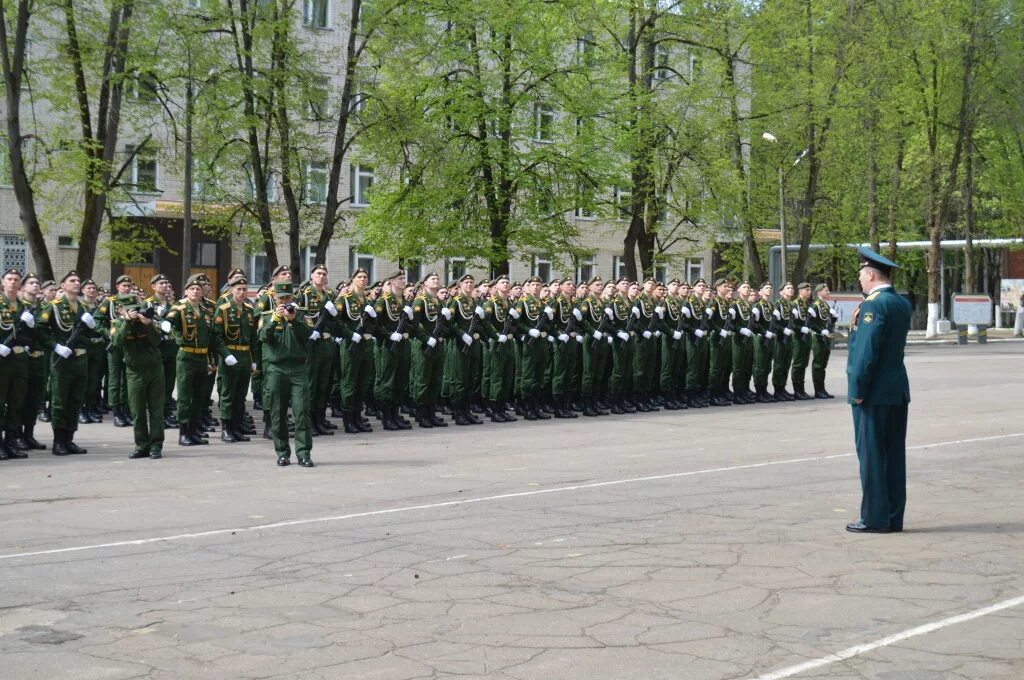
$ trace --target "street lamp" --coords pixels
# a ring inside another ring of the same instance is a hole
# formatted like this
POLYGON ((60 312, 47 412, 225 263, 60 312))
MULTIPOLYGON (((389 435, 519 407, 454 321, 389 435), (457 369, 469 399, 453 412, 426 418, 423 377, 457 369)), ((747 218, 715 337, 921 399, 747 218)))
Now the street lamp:
MULTIPOLYGON (((781 267, 782 275, 780 281, 780 286, 784 284, 788 274, 788 269, 787 256, 788 252, 786 234, 784 200, 784 181, 785 179, 782 162, 778 166, 779 202, 779 217, 781 249, 781 267)), ((770 143, 779 143, 778 138, 770 132, 764 131, 761 137, 770 143)), ((794 167, 800 163, 809 150, 805 148, 796 158, 791 166, 794 167)))

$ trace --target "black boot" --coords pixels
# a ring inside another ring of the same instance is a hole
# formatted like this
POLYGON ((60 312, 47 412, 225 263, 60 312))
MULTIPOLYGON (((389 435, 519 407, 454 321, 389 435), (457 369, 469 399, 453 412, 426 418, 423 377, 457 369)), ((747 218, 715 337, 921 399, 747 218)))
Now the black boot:
POLYGON ((13 431, 9 431, 5 433, 4 442, 9 453, 9 457, 13 459, 24 459, 28 457, 24 452, 29 449, 28 444, 13 431))
POLYGON ((594 401, 593 397, 583 397, 583 416, 588 417, 597 417, 599 414, 594 407, 594 401))
POLYGON ((51 449, 52 455, 62 456, 66 456, 70 454, 70 452, 65 444, 64 430, 55 428, 53 431, 53 444, 51 449))
POLYGON ((251 437, 245 436, 248 434, 247 429, 242 423, 242 417, 238 417, 228 423, 231 428, 231 431, 235 438, 239 442, 249 442, 251 437))
POLYGON ((518 418, 514 414, 513 405, 505 401, 500 401, 497 406, 506 420, 504 421, 509 423, 518 421, 518 418))
POLYGON ((134 418, 131 413, 130 408, 126 404, 121 406, 121 410, 122 416, 126 423, 128 427, 132 427, 134 424, 134 418))
POLYGON ((530 407, 533 412, 536 416, 538 420, 546 420, 551 419, 551 416, 546 413, 540 402, 540 399, 536 398, 530 402, 530 407))
POLYGON ((258 396, 254 396, 253 409, 255 411, 263 411, 263 406, 261 398, 258 396))
POLYGON ((459 426, 468 426, 473 424, 473 422, 469 420, 468 413, 468 409, 462 404, 452 406, 455 424, 459 426))
POLYGON ((496 402, 489 407, 489 417, 492 422, 501 423, 509 422, 506 414, 500 403, 496 402))
POLYGON ((327 420, 326 414, 326 410, 322 410, 312 416, 319 428, 321 435, 328 436, 333 436, 334 434, 332 427, 327 420))
POLYGON ((227 419, 221 419, 221 441, 228 443, 236 443, 239 441, 235 436, 232 430, 230 423, 227 419))
POLYGON ((8 447, 4 440, 2 433, 0 433, 0 460, 6 460, 10 459, 14 457, 14 451, 8 447))
POLYGON ((430 420, 434 427, 447 427, 449 423, 439 416, 438 416, 434 406, 427 406, 427 412, 430 420))
POLYGON ((115 427, 123 428, 130 426, 125 418, 123 411, 123 407, 119 406, 115 406, 113 410, 113 423, 115 427))
POLYGON ((345 434, 359 434, 360 430, 355 423, 353 414, 349 411, 342 411, 343 415, 343 426, 345 434))
POLYGON ((785 390, 785 385, 776 384, 774 387, 774 394, 776 401, 785 402, 795 401, 795 396, 785 390))
POLYGON ((90 417, 86 410, 83 409, 79 411, 78 418, 78 422, 81 424, 90 424, 93 422, 90 417))
POLYGON ((374 431, 368 419, 363 417, 359 408, 353 413, 353 421, 360 431, 365 433, 374 431))
POLYGON ((179 426, 179 435, 178 442, 179 446, 188 447, 194 446, 196 445, 190 436, 188 432, 188 428, 185 426, 179 426))
POLYGON ((65 430, 65 446, 70 454, 84 454, 88 453, 87 449, 82 448, 73 442, 74 430, 65 430))
POLYGON ((809 400, 815 398, 810 395, 806 393, 803 382, 799 383, 794 382, 793 389, 794 387, 794 393, 796 400, 809 400))
POLYGON ((396 423, 402 431, 412 429, 411 422, 401 415, 397 404, 391 404, 390 409, 392 421, 396 423))
POLYGON ((48 404, 39 409, 39 422, 44 423, 50 422, 50 405, 48 404))
POLYGON ((28 445, 30 450, 46 450, 46 446, 42 444, 34 438, 34 433, 35 419, 32 419, 24 425, 22 438, 28 445))
POLYGON ((99 412, 95 406, 87 407, 88 414, 93 423, 103 423, 103 416, 99 412))
POLYGON ((815 392, 814 397, 820 399, 831 399, 835 397, 829 393, 825 389, 823 381, 818 381, 814 381, 814 386, 815 392))
POLYGON ((320 410, 320 422, 323 427, 328 430, 332 431, 338 429, 336 425, 334 424, 328 419, 326 407, 320 410))
POLYGON ((198 424, 193 423, 188 426, 186 430, 190 438, 194 445, 206 445, 209 443, 204 431, 202 429, 198 424))
POLYGON ((428 408, 425 405, 421 404, 416 408, 416 422, 419 427, 425 429, 431 429, 434 427, 429 414, 428 408))

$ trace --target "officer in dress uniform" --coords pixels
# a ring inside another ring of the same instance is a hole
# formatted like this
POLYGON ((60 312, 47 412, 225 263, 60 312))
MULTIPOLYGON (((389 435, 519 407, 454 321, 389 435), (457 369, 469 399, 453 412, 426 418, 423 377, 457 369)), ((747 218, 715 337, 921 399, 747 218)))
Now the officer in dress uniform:
POLYGON ((828 303, 830 291, 827 284, 819 283, 815 288, 815 298, 808 310, 808 325, 811 329, 813 358, 812 367, 812 377, 815 398, 824 399, 834 398, 825 388, 826 371, 831 349, 831 336, 838 314, 828 303))
POLYGON ((759 403, 772 403, 776 400, 768 391, 768 383, 776 338, 771 326, 772 318, 772 295, 773 287, 770 281, 765 281, 759 289, 757 299, 752 306, 752 311, 755 321, 753 327, 755 334, 753 346, 753 381, 756 395, 755 399, 759 403))
POLYGON ((156 311, 157 328, 160 332, 160 342, 159 346, 164 375, 164 429, 177 427, 177 421, 173 411, 173 403, 172 396, 175 385, 175 369, 177 353, 177 344, 171 334, 163 332, 161 323, 175 303, 171 294, 171 281, 164 275, 159 272, 149 279, 152 294, 144 300, 156 311))
POLYGON ((582 349, 580 392, 583 404, 583 416, 590 417, 609 415, 609 411, 598 407, 597 403, 602 394, 601 389, 603 385, 608 353, 608 340, 612 337, 608 332, 611 328, 611 319, 606 316, 606 307, 601 297, 604 287, 603 280, 595 275, 587 285, 587 294, 577 301, 576 307, 581 313, 581 329, 585 334, 582 349))
POLYGON ((577 418, 570 399, 572 380, 579 358, 579 341, 583 336, 579 325, 582 320, 582 312, 573 306, 572 296, 576 283, 570 278, 565 278, 558 282, 557 293, 550 303, 556 312, 553 322, 553 332, 555 340, 552 346, 553 359, 551 388, 554 414, 556 418, 577 418))
MULTIPOLYGON (((79 414, 79 424, 102 423, 103 419, 99 409, 102 398, 102 385, 104 377, 108 375, 108 339, 98 330, 86 330, 83 334, 83 346, 87 349, 88 371, 85 403, 79 414)), ((103 300, 99 293, 99 288, 91 278, 82 282, 80 302, 88 312, 99 319, 101 315, 99 310, 103 300)), ((121 416, 116 415, 114 419, 122 423, 121 416)))
POLYGON ((28 376, 28 353, 31 348, 30 337, 35 325, 35 318, 19 298, 22 276, 18 269, 9 269, 2 275, 2 294, 0 298, 0 427, 0 460, 11 458, 26 458, 26 454, 16 446, 21 427, 22 411, 28 376))
POLYGON ((308 284, 301 287, 296 301, 299 307, 304 309, 306 316, 317 329, 309 349, 309 364, 311 429, 313 436, 332 435, 336 426, 327 420, 327 405, 334 359, 337 354, 338 346, 335 342, 336 330, 334 320, 338 313, 334 300, 334 294, 328 285, 328 269, 323 263, 313 265, 308 284))
POLYGON ((715 283, 716 294, 706 309, 711 330, 708 386, 710 390, 710 405, 715 406, 728 406, 733 403, 729 396, 728 385, 731 372, 732 355, 731 330, 732 322, 729 312, 731 301, 732 286, 727 279, 719 278, 715 283))
POLYGON ((212 330, 213 316, 202 303, 203 289, 199 273, 187 279, 184 287, 185 299, 173 307, 166 315, 163 328, 167 332, 172 332, 178 345, 176 364, 177 416, 179 428, 179 446, 190 446, 207 444, 201 420, 208 370, 209 352, 214 341, 212 330))
POLYGON ((651 393, 654 381, 657 356, 657 345, 660 341, 661 332, 658 325, 665 312, 654 294, 657 284, 654 278, 648 278, 644 283, 643 292, 639 294, 634 302, 634 309, 640 311, 636 323, 637 333, 633 342, 633 362, 634 400, 638 411, 643 412, 659 411, 658 407, 651 403, 651 393))
POLYGON ((376 312, 367 295, 368 272, 358 268, 353 274, 348 292, 342 295, 337 303, 339 314, 337 319, 342 337, 340 348, 340 395, 344 418, 345 433, 373 432, 371 425, 362 418, 362 410, 368 396, 373 377, 374 366, 373 329, 376 312))
POLYGON ((419 292, 412 301, 413 313, 410 382, 411 397, 417 409, 416 416, 417 423, 423 428, 448 427, 448 423, 437 415, 436 410, 444 376, 445 352, 444 348, 451 312, 437 296, 441 288, 440 277, 432 271, 423 280, 419 292))
POLYGON ((808 312, 810 305, 812 288, 810 282, 801 282, 797 288, 798 292, 797 298, 794 302, 794 312, 796 319, 794 325, 798 327, 798 333, 794 335, 795 340, 793 353, 792 376, 793 392, 797 400, 808 400, 814 398, 805 391, 805 376, 811 352, 812 338, 811 329, 808 325, 808 312))
POLYGON ((411 430, 411 423, 400 415, 397 409, 408 400, 411 325, 414 320, 414 313, 411 305, 406 304, 404 297, 406 281, 404 271, 398 270, 385 279, 385 289, 375 302, 376 321, 375 328, 378 344, 375 363, 375 394, 383 430, 411 430))
POLYGON ((693 284, 690 295, 681 308, 681 313, 688 318, 688 326, 686 335, 687 351, 686 385, 689 408, 702 408, 709 405, 704 393, 707 386, 708 362, 709 358, 708 317, 705 303, 703 299, 707 284, 703 278, 699 278, 693 284))
POLYGON ((219 373, 220 377, 219 403, 222 441, 230 443, 251 441, 244 431, 243 420, 250 379, 255 367, 253 346, 257 341, 257 324, 254 309, 247 297, 248 282, 244 274, 238 273, 228 281, 228 297, 218 304, 213 324, 215 346, 220 357, 219 373))
POLYGON ((126 370, 122 349, 110 345, 110 333, 114 319, 120 317, 134 285, 130 276, 122 274, 115 281, 116 294, 110 296, 101 302, 94 316, 98 322, 105 344, 111 347, 107 353, 107 369, 108 399, 114 415, 114 426, 119 427, 128 427, 132 425, 132 418, 127 406, 127 395, 125 374, 126 370))
POLYGON ((754 322, 750 300, 752 289, 748 281, 743 281, 737 286, 736 295, 728 312, 733 321, 734 333, 732 337, 732 367, 733 403, 738 404, 751 404, 756 402, 750 388, 753 363, 753 346, 755 341, 754 322))
POLYGON ((466 274, 458 280, 458 291, 449 301, 448 305, 451 315, 451 324, 449 334, 451 342, 447 344, 446 374, 450 372, 451 378, 450 396, 455 423, 461 426, 481 424, 483 422, 470 411, 470 398, 473 393, 474 365, 474 357, 471 351, 473 344, 479 342, 484 333, 482 323, 484 315, 483 307, 476 304, 473 297, 474 279, 471 274, 466 274))
POLYGON ((679 410, 686 407, 683 392, 682 378, 685 373, 685 353, 684 328, 681 322, 685 320, 680 311, 682 303, 679 297, 680 279, 674 278, 669 281, 663 303, 665 309, 661 339, 660 372, 660 393, 663 405, 668 410, 679 410))
POLYGON ((34 429, 41 404, 45 401, 47 352, 42 333, 35 325, 42 306, 39 293, 40 280, 35 274, 29 273, 22 280, 19 295, 24 310, 21 315, 23 339, 27 348, 27 363, 28 373, 21 413, 21 421, 14 444, 15 450, 21 452, 32 450, 43 450, 47 448, 34 438, 34 429), (31 320, 24 316, 25 311, 33 315, 31 320))
POLYGON ((489 346, 487 354, 489 365, 489 393, 487 397, 490 409, 490 419, 494 422, 514 422, 519 419, 508 412, 510 402, 513 397, 515 378, 515 330, 517 322, 513 301, 509 297, 511 282, 508 276, 500 275, 490 285, 490 296, 482 304, 489 329, 489 346))
MULTIPOLYGON (((257 298, 253 309, 258 319, 263 312, 271 310, 276 306, 274 301, 273 284, 280 282, 291 282, 291 272, 289 267, 285 265, 279 265, 272 270, 270 283, 257 298)), ((254 401, 253 410, 263 410, 263 368, 259 353, 261 343, 257 343, 256 361, 257 369, 252 378, 252 389, 254 401)))
POLYGON ((779 290, 780 296, 776 302, 772 314, 772 332, 777 336, 773 361, 772 381, 775 399, 779 401, 795 401, 795 396, 786 390, 786 386, 793 357, 794 345, 796 341, 794 327, 795 319, 793 298, 795 290, 792 282, 786 281, 779 290))
POLYGON ((861 258, 859 280, 866 297, 854 317, 850 335, 847 368, 849 401, 852 405, 856 447, 859 461, 862 496, 860 519, 847 525, 847 530, 859 533, 885 533, 902 531, 906 501, 906 477, 905 446, 908 406, 910 399, 909 383, 904 362, 904 351, 911 318, 911 305, 891 287, 892 272, 897 266, 894 262, 862 246, 858 251, 861 258))

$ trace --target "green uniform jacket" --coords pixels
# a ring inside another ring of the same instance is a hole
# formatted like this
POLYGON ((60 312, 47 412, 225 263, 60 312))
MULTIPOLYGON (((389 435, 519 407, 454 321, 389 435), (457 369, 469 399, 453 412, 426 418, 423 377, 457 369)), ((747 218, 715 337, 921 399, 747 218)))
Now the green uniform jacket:
POLYGON ((180 347, 190 354, 189 350, 210 350, 214 345, 214 337, 212 332, 213 316, 200 301, 200 307, 198 311, 188 302, 181 302, 172 307, 167 314, 165 320, 170 323, 175 340, 180 347))
MULTIPOLYGON (((59 344, 68 346, 69 337, 82 316, 87 311, 81 302, 77 302, 77 310, 73 310, 69 301, 63 297, 59 297, 44 307, 40 313, 37 324, 38 331, 47 349, 52 350, 59 344)), ((71 349, 77 354, 85 352, 84 348, 85 344, 81 340, 82 334, 71 349)))
POLYGON ((375 319, 367 317, 363 322, 365 308, 369 302, 365 295, 361 296, 351 291, 341 296, 336 302, 339 313, 335 320, 337 331, 347 343, 360 325, 364 326, 361 330, 364 341, 372 338, 375 319))
POLYGON ((312 323, 306 318, 303 310, 297 309, 295 317, 292 321, 278 316, 273 312, 265 312, 260 316, 258 334, 259 339, 262 344, 263 360, 272 364, 285 364, 295 362, 300 363, 305 361, 308 354, 307 342, 312 330, 312 323))
POLYGON ((119 318, 114 320, 110 332, 111 341, 115 346, 124 350, 125 362, 127 367, 143 372, 163 363, 159 347, 161 335, 157 325, 159 320, 147 324, 119 318))
POLYGON ((245 300, 240 307, 230 299, 218 305, 213 323, 213 333, 215 337, 214 348, 223 359, 235 352, 252 352, 257 332, 255 313, 252 305, 245 300))
POLYGON ((851 404, 856 399, 863 399, 863 406, 897 405, 910 403, 909 383, 904 363, 904 355, 906 340, 910 325, 911 309, 910 303, 889 286, 872 292, 861 305, 850 335, 847 365, 848 395, 851 404))
MULTIPOLYGON (((409 326, 411 335, 425 343, 432 336, 437 326, 438 316, 442 307, 441 301, 435 296, 423 291, 413 299, 412 305, 414 316, 413 323, 409 326)), ((442 340, 446 334, 442 334, 437 340, 442 340)))
POLYGON ((377 315, 375 322, 375 334, 380 342, 389 342, 391 334, 401 329, 403 340, 407 340, 410 336, 413 323, 405 311, 407 307, 411 311, 412 307, 404 304, 404 300, 399 300, 391 291, 381 293, 374 305, 374 309, 377 315))
POLYGON ((336 301, 333 291, 326 287, 322 293, 318 291, 311 282, 301 289, 295 303, 306 310, 306 316, 314 326, 319 322, 321 314, 328 314, 320 325, 319 331, 323 339, 331 339, 337 332, 337 326, 336 317, 332 317, 325 309, 325 305, 329 300, 332 304, 336 301))

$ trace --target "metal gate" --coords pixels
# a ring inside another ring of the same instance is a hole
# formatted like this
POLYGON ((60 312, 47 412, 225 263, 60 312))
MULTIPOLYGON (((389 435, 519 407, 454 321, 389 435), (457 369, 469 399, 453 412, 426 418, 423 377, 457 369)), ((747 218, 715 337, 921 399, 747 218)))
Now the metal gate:
POLYGON ((17 235, 2 235, 0 238, 0 271, 6 271, 12 268, 16 268, 23 274, 27 272, 27 247, 24 237, 17 235))

